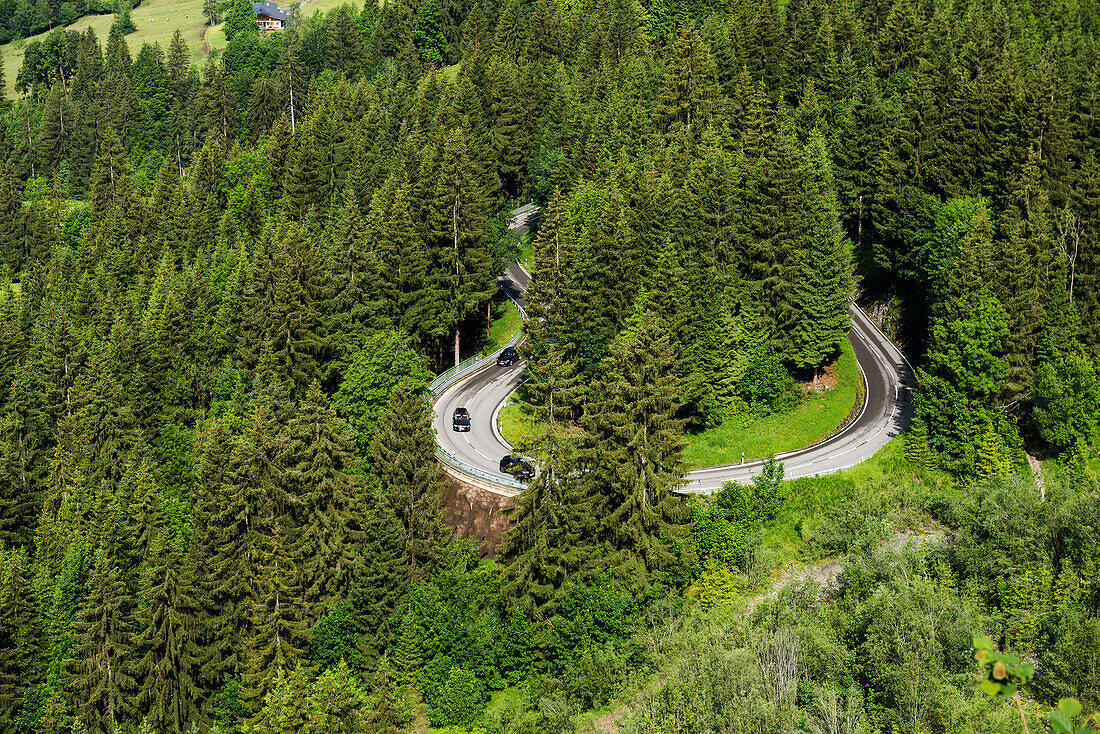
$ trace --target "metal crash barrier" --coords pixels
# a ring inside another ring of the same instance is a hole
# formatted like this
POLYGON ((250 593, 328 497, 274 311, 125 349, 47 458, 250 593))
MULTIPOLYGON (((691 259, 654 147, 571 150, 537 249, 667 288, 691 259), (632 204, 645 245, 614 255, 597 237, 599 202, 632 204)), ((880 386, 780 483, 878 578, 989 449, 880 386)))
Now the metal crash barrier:
MULTIPOLYGON (((428 386, 433 401, 450 387, 495 361, 506 348, 516 346, 523 336, 520 329, 507 344, 487 355, 483 352, 462 361, 457 365, 439 374, 428 386)), ((464 462, 437 444, 435 454, 438 460, 458 473, 499 487, 521 491, 526 485, 510 477, 486 471, 464 462)), ((522 307, 512 299, 524 319, 525 313, 522 307)))

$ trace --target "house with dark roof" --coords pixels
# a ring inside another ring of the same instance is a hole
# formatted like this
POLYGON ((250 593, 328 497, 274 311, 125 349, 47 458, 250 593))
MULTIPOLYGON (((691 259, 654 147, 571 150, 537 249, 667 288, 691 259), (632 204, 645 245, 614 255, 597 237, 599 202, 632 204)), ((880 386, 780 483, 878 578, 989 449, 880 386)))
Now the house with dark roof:
POLYGON ((253 4, 253 9, 255 14, 258 27, 261 33, 265 33, 271 31, 282 30, 287 19, 288 14, 286 10, 280 8, 276 3, 265 0, 253 4))

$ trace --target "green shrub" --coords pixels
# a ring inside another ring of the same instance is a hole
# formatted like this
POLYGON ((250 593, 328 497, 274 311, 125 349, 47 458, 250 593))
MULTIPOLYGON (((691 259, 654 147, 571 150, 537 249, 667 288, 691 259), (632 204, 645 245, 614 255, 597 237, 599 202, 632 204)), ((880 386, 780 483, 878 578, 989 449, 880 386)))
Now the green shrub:
POLYGON ((468 726, 483 712, 488 696, 484 686, 472 672, 463 668, 451 667, 447 674, 445 682, 429 703, 430 717, 433 722, 452 726, 468 726))
POLYGON ((754 411, 764 414, 780 411, 797 403, 797 396, 792 396, 793 380, 775 352, 768 347, 757 351, 751 356, 738 385, 738 392, 754 411))

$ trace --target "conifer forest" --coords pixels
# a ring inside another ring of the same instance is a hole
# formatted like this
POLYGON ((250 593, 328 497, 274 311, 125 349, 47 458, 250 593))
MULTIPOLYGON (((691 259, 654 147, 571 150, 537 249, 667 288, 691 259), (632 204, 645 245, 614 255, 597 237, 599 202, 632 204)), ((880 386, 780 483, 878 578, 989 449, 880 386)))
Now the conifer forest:
POLYGON ((545 733, 941 734, 1100 731, 1100 62, 1098 0, 388 0, 321 10, 291 7, 284 30, 259 34, 251 0, 206 3, 228 44, 200 67, 180 31, 167 47, 139 42, 127 3, 0 0, 0 42, 54 30, 28 43, 0 110, 0 731, 22 734, 545 733), (789 416, 847 348, 852 300, 871 313, 914 365, 909 427, 874 456, 839 474, 790 479, 774 456, 755 479, 708 494, 683 493, 687 439, 716 427, 789 416), (518 259, 532 272, 520 353, 528 366, 516 398, 533 421, 518 451, 538 468, 507 509, 508 528, 492 553, 452 529, 427 386, 435 375, 486 348, 502 297, 497 278, 518 259), (109 36, 64 28, 83 14, 116 11, 109 36), (511 228, 510 212, 533 202, 542 214, 525 235, 511 228))

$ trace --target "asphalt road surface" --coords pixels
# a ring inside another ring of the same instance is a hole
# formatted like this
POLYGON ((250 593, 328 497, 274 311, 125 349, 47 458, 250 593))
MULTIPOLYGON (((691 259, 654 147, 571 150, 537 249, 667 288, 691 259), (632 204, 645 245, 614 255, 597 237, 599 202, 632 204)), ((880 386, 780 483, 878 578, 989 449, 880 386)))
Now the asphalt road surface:
MULTIPOLYGON (((911 389, 914 384, 912 370, 901 353, 854 303, 850 309, 852 327, 848 336, 865 379, 866 398, 862 409, 854 421, 833 437, 815 446, 778 455, 785 468, 785 477, 790 479, 831 473, 853 466, 870 457, 904 429, 911 417, 912 407, 910 399, 911 389)), ((694 470, 687 475, 684 492, 713 492, 728 481, 746 482, 761 471, 762 462, 756 461, 694 470)))
MULTIPOLYGON (((785 477, 789 479, 831 473, 853 466, 871 456, 902 431, 911 417, 910 389, 914 386, 912 370, 901 353, 854 303, 850 310, 852 322, 849 338, 865 379, 866 397, 862 410, 854 421, 833 437, 812 447, 778 455, 785 467, 785 477)), ((438 445, 461 461, 504 479, 499 470, 499 460, 513 449, 496 430, 496 415, 522 380, 524 362, 518 362, 506 368, 493 362, 444 391, 435 402, 435 427, 438 445), (455 407, 465 407, 470 411, 471 425, 469 432, 453 432, 451 419, 455 407)), ((761 461, 754 461, 695 470, 688 474, 681 492, 714 492, 728 481, 746 482, 761 471, 761 461)), ((500 287, 524 309, 523 293, 531 277, 520 265, 512 264, 500 279, 500 287)), ((528 207, 516 212, 515 229, 524 228, 539 211, 528 207)))
MULTIPOLYGON (((461 461, 505 479, 499 471, 499 462, 512 448, 496 431, 496 414, 521 382, 525 363, 518 360, 508 367, 498 366, 494 360, 485 367, 447 389, 436 399, 434 423, 439 446, 461 461), (470 431, 454 432, 452 422, 453 410, 458 407, 468 408, 470 415, 470 431)), ((522 295, 531 277, 518 264, 512 264, 499 280, 501 288, 523 309, 527 306, 522 295)))

